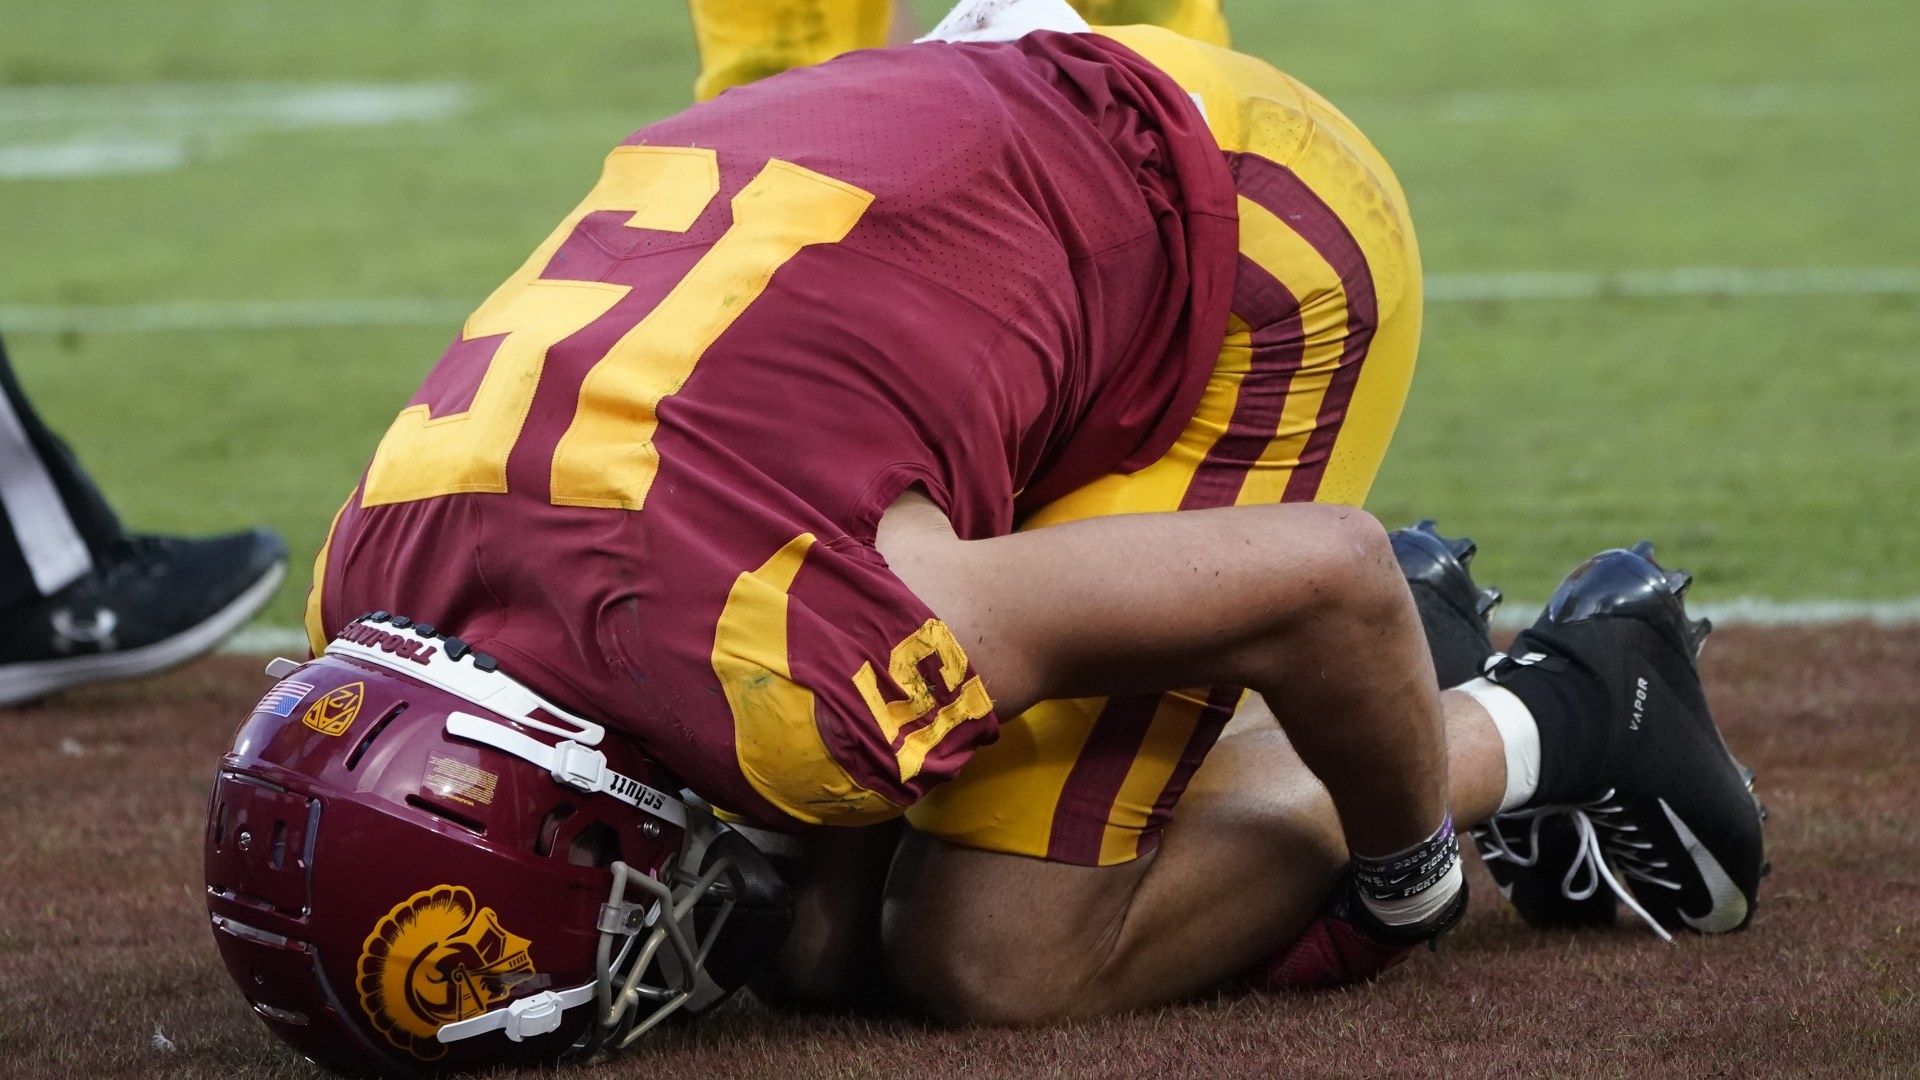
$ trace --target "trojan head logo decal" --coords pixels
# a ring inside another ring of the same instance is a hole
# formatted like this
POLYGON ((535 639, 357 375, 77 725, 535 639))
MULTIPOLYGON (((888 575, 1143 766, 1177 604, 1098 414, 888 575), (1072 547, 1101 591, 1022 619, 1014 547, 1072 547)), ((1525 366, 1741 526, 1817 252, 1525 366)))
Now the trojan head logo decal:
POLYGON ((364 694, 364 683, 355 682, 331 691, 313 703, 301 719, 304 725, 325 735, 336 736, 343 734, 353 723, 361 706, 364 694))
POLYGON ((358 967, 357 985, 362 1009, 393 1045, 421 1060, 434 1060, 446 1052, 435 1036, 441 1025, 477 1016, 508 997, 519 985, 536 976, 527 940, 502 927, 493 909, 479 907, 467 887, 442 885, 417 893, 391 909, 366 938, 358 967))

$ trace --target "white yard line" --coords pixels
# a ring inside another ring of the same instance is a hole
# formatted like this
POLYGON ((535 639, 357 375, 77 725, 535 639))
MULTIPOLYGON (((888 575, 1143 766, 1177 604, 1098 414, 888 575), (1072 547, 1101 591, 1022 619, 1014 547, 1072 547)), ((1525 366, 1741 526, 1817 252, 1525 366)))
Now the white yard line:
POLYGON ((305 657, 308 647, 307 635, 303 628, 254 623, 234 634, 221 644, 219 651, 223 653, 246 655, 284 655, 292 657, 305 657))
POLYGON ((1902 91, 1870 84, 1751 84, 1741 85, 1669 88, 1642 86, 1437 91, 1419 94, 1372 95, 1361 93, 1340 95, 1340 107, 1365 123, 1402 120, 1470 125, 1491 123, 1700 119, 1728 121, 1812 117, 1900 108, 1902 91))
MULTIPOLYGON (((1710 618, 1716 627, 1817 627, 1857 622, 1890 627, 1920 625, 1920 596, 1898 600, 1880 601, 1812 600, 1788 601, 1748 597, 1713 603, 1688 604, 1692 616, 1710 618)), ((220 648, 225 654, 305 656, 307 641, 304 629, 255 623, 230 637, 220 648)), ((1505 601, 1495 615, 1494 624, 1497 630, 1513 631, 1529 626, 1542 608, 1542 602, 1505 601)))
POLYGON ((187 150, 182 140, 174 139, 120 138, 101 135, 49 143, 0 145, 0 179, 43 179, 169 171, 183 167, 187 160, 187 150))
POLYGON ((463 84, 291 83, 245 82, 237 83, 149 83, 0 87, 0 137, 24 131, 72 135, 91 129, 164 126, 171 134, 184 131, 284 129, 318 125, 362 125, 445 118, 463 108, 471 94, 463 84))
MULTIPOLYGON (((1688 611, 1695 618, 1708 618, 1717 626, 1814 627, 1853 622, 1865 622, 1880 626, 1901 626, 1920 625, 1920 595, 1903 599, 1880 601, 1830 600, 1779 600, 1755 597, 1742 597, 1720 602, 1688 603, 1688 611)), ((1495 613, 1494 624, 1497 629, 1516 630, 1529 626, 1540 613, 1544 603, 1507 600, 1495 613)))
POLYGON ((117 306, 0 306, 0 333, 107 333, 176 330, 297 330, 395 326, 458 325, 478 302, 415 298, 294 301, 183 302, 117 306))
POLYGON ((1757 269, 1701 267, 1603 272, 1529 271, 1476 274, 1437 274, 1427 277, 1425 293, 1428 302, 1486 302, 1641 298, 1920 295, 1920 267, 1795 268, 1757 269))
POLYGON ((0 180, 56 180, 178 169, 236 138, 317 128, 374 127, 441 120, 461 113, 472 95, 460 84, 158 83, 154 84, 0 87, 0 180))
MULTIPOLYGON (((1433 303, 1541 301, 1587 301, 1618 298, 1770 297, 1804 295, 1841 296, 1920 296, 1920 267, 1738 269, 1709 267, 1611 272, 1512 272, 1481 274, 1433 274, 1426 279, 1426 297, 1433 303)), ((462 321, 478 301, 428 298, 360 299, 286 301, 179 302, 116 306, 0 305, 0 333, 29 334, 147 332, 167 330, 294 330, 400 326, 452 326, 462 321)))

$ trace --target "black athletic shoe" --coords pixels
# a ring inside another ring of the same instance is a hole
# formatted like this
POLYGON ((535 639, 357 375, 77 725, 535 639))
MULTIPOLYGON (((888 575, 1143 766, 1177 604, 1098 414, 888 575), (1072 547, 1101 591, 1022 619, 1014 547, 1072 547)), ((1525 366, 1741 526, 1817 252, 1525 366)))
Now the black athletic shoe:
POLYGON ((1435 520, 1425 519, 1410 527, 1389 533, 1392 548, 1413 595, 1441 688, 1451 688, 1479 676, 1494 651, 1489 635, 1489 617, 1502 598, 1499 589, 1478 587, 1468 571, 1477 549, 1471 538, 1448 539, 1437 534, 1435 520))
POLYGON ((225 636, 245 623, 268 601, 286 574, 287 549, 276 534, 260 529, 196 539, 136 535, 125 540, 108 563, 49 598, 0 613, 0 706, 20 703, 73 685, 152 674, 210 651, 225 636))
MULTIPOLYGON (((1630 550, 1608 550, 1580 565, 1558 588, 1540 618, 1491 669, 1490 677, 1526 698, 1528 682, 1568 678, 1593 700, 1579 722, 1599 725, 1593 744, 1604 748, 1579 779, 1589 792, 1561 807, 1533 807, 1497 822, 1503 835, 1526 814, 1563 815, 1573 829, 1576 852, 1562 881, 1573 882, 1582 858, 1614 893, 1662 933, 1682 927, 1713 934, 1742 929, 1751 918, 1765 864, 1760 808, 1751 791, 1751 773, 1734 761, 1711 718, 1695 662, 1710 625, 1687 617, 1682 600, 1692 578, 1683 572, 1668 572, 1653 561, 1651 544, 1643 542, 1630 550)), ((1560 870, 1542 848, 1533 875, 1560 870)))

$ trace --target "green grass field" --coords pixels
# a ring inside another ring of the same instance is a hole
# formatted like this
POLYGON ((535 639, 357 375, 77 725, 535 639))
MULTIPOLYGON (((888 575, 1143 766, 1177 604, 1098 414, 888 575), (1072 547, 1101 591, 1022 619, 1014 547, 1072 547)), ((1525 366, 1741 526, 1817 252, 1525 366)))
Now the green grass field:
MULTIPOLYGON (((1592 548, 1649 535, 1700 576, 1700 597, 1899 599, 1920 594, 1920 224, 1907 205, 1920 153, 1920 70, 1909 58, 1920 16, 1909 0, 1662 0, 1566 5, 1497 0, 1315 5, 1239 0, 1229 6, 1240 46, 1303 77, 1353 114, 1394 162, 1413 200, 1429 275, 1727 269, 1842 272, 1830 294, 1628 296, 1591 299, 1458 299, 1430 306, 1421 374, 1371 507, 1389 523, 1427 514, 1482 541, 1481 577, 1533 599, 1592 548), (1892 269, 1876 293, 1844 271, 1892 269)), ((0 2, 0 325, 30 391, 138 528, 197 531, 264 522, 284 531, 304 564, 385 426, 472 305, 512 268, 591 182, 604 151, 633 128, 685 104, 694 64, 684 8, 672 0, 526 5, 487 0, 276 4, 260 0, 0 2), (86 312, 141 304, 435 300, 452 313, 441 324, 96 332, 86 312), (249 119, 248 102, 326 84, 419 88, 465 104, 439 117, 356 124, 249 119), (161 141, 173 167, 28 177, 37 148, 88 140, 161 141)), ((272 625, 296 623, 300 589, 287 589, 265 616, 272 625)))

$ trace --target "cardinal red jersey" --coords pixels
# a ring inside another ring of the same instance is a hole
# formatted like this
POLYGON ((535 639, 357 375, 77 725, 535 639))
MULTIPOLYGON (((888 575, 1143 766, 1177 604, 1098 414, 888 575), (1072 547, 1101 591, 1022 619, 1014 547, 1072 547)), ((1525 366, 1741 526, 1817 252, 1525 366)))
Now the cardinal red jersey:
POLYGON ((870 820, 911 803, 996 733, 991 703, 946 630, 871 548, 878 515, 909 485, 923 485, 966 538, 1005 534, 1019 514, 1100 476, 1155 461, 1193 413, 1221 344, 1236 264, 1236 196, 1226 163, 1183 90, 1126 48, 1098 37, 1041 33, 1013 44, 929 45, 856 54, 745 87, 637 132, 609 156, 600 183, 522 267, 476 311, 388 432, 322 554, 309 626, 317 643, 363 610, 390 609, 459 634, 543 694, 628 733, 700 795, 761 822, 870 820))

